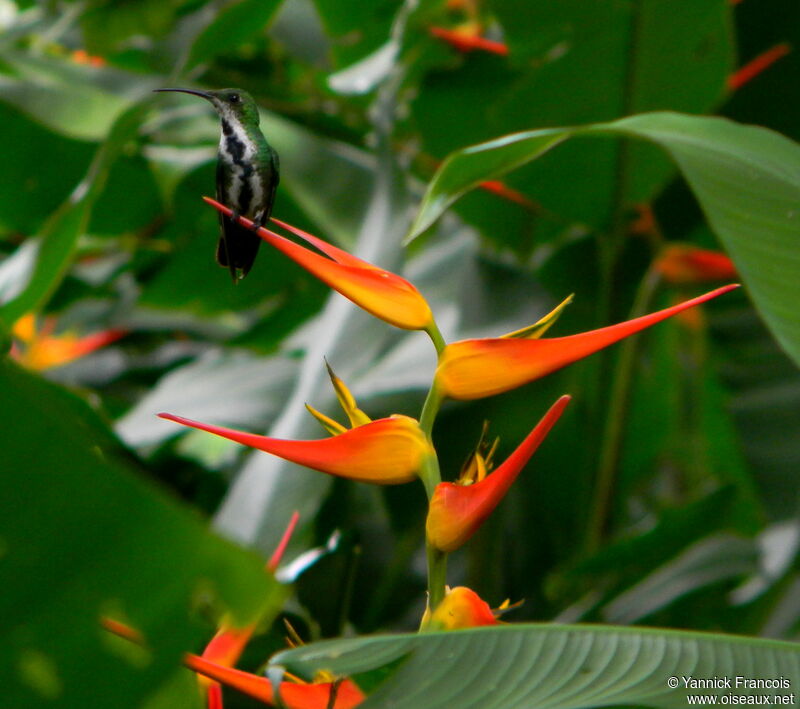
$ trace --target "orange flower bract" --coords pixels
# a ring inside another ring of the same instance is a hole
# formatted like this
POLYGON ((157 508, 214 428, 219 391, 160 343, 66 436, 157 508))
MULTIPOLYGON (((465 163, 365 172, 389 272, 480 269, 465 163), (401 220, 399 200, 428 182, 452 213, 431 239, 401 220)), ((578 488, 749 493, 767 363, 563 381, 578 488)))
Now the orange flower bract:
POLYGON ((415 478, 430 447, 416 420, 406 416, 397 415, 372 421, 332 437, 316 440, 286 440, 242 432, 224 427, 201 423, 162 412, 159 417, 187 426, 215 434, 321 472, 358 481, 384 485, 406 483, 415 478))
POLYGON ((495 338, 464 340, 447 345, 440 357, 436 373, 437 387, 443 395, 462 400, 478 399, 508 391, 540 378, 685 310, 737 288, 739 284, 732 284, 718 289, 666 309, 611 326, 566 337, 537 339, 495 338))
POLYGON ((670 244, 664 248, 654 263, 654 267, 666 282, 675 285, 684 285, 731 279, 736 276, 736 269, 731 259, 724 253, 684 244, 670 244))
MULTIPOLYGON (((280 694, 283 705, 289 709, 352 709, 365 701, 365 695, 349 678, 339 682, 299 683, 284 681, 280 683, 280 694), (335 696, 335 702, 330 700, 335 696)), ((184 664, 190 669, 208 678, 237 690, 262 702, 273 706, 277 705, 271 682, 267 678, 217 664, 196 655, 187 654, 184 659, 184 664)))
POLYGON ((431 499, 426 524, 427 542, 440 551, 451 552, 463 545, 477 530, 501 501, 522 469, 539 446, 563 412, 571 397, 566 395, 559 398, 530 433, 510 456, 494 471, 478 482, 468 485, 446 482, 438 484, 431 499))
MULTIPOLYGON (((399 328, 414 330, 425 329, 434 323, 430 308, 424 298, 412 284, 399 276, 360 259, 304 231, 273 218, 273 222, 286 229, 321 251, 325 256, 319 254, 295 243, 263 227, 257 229, 258 236, 283 253, 317 278, 371 314, 399 328)), ((230 209, 210 198, 203 199, 228 217, 233 213, 230 209)), ((238 220, 242 226, 253 229, 253 221, 240 216, 238 220)))
POLYGON ((466 587, 456 587, 447 591, 444 599, 430 615, 426 623, 426 628, 432 630, 454 630, 475 627, 495 625, 500 623, 488 603, 483 600, 472 590, 466 587))

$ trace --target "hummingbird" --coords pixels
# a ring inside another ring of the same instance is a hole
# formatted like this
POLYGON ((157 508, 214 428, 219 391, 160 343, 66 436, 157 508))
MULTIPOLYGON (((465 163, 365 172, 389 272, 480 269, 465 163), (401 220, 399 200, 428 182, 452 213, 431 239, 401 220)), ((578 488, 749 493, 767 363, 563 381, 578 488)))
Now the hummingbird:
POLYGON ((217 248, 216 261, 220 266, 228 268, 234 283, 246 276, 255 260, 261 240, 257 234, 235 222, 238 216, 244 216, 254 221, 254 229, 264 225, 270 218, 279 181, 279 154, 270 146, 259 127, 259 114, 257 105, 251 95, 241 89, 229 88, 213 91, 204 91, 182 88, 159 88, 155 92, 180 92, 202 97, 210 102, 220 118, 221 130, 217 159, 216 183, 216 199, 234 210, 231 218, 220 214, 220 237, 217 248))

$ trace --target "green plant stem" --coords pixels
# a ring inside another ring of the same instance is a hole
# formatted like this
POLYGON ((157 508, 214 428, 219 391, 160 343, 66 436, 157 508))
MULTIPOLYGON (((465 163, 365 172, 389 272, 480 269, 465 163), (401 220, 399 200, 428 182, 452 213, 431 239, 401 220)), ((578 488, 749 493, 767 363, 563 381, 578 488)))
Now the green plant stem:
MULTIPOLYGON (((441 481, 441 475, 438 458, 432 440, 432 432, 435 419, 441 405, 443 398, 434 381, 425 400, 420 417, 420 427, 423 431, 430 445, 430 452, 424 459, 420 473, 429 502, 431 500, 437 486, 441 481)), ((435 609, 445 596, 447 554, 427 544, 428 590, 428 609, 435 609)))
POLYGON ((441 481, 441 475, 437 457, 434 450, 433 450, 423 459, 419 475, 425 488, 428 501, 432 498, 435 488, 441 481))
POLYGON ((428 577, 428 608, 432 611, 437 608, 445 597, 447 558, 447 554, 439 550, 428 544, 426 549, 427 553, 428 577))
POLYGON ((438 355, 440 355, 446 346, 446 343, 436 323, 432 320, 430 324, 425 329, 432 341, 436 349, 438 355))
MULTIPOLYGON (((625 427, 637 347, 639 338, 635 335, 622 343, 612 378, 612 385, 601 445, 593 503, 586 535, 586 552, 591 553, 597 550, 601 544, 608 524, 625 427)), ((639 317, 647 311, 659 282, 659 275, 651 268, 645 275, 640 284, 629 319, 639 317)))
POLYGON ((432 432, 435 419, 441 405, 443 398, 437 387, 435 381, 429 391, 423 406, 420 418, 420 427, 423 431, 432 445, 432 432))

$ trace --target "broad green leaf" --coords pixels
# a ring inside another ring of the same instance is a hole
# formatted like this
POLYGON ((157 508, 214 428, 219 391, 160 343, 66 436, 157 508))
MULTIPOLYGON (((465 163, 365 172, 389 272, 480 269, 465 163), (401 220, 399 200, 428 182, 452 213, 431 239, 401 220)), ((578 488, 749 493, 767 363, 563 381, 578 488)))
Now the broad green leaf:
MULTIPOLYGON (((477 51, 461 57, 451 48, 431 47, 447 58, 426 73, 412 105, 424 152, 439 160, 460 147, 517 131, 612 120, 634 113, 661 110, 707 113, 715 108, 724 92, 726 75, 732 70, 735 50, 730 24, 731 5, 725 0, 632 0, 628 2, 567 0, 531 3, 524 0, 492 0, 486 3, 501 27, 509 52, 503 57, 477 51)), ((508 177, 507 184, 530 202, 524 206, 481 189, 458 205, 458 213, 501 248, 511 247, 520 252, 530 251, 532 243, 553 240, 569 222, 600 229, 629 205, 650 199, 675 169, 654 146, 597 141, 564 146, 554 158, 544 158, 548 172, 525 168, 508 177)), ((426 33, 430 24, 450 26, 456 18, 474 19, 444 7, 419 30, 426 33)), ((483 31, 496 38, 490 25, 483 31)))
POLYGON ((349 65, 362 59, 376 50, 389 38, 391 25, 401 3, 391 0, 375 0, 369 3, 355 2, 341 2, 337 0, 314 0, 314 6, 329 36, 333 40, 332 48, 337 68, 349 65))
POLYGON ((417 635, 376 636, 321 642, 274 655, 270 663, 306 677, 321 669, 354 676, 402 659, 397 670, 361 705, 365 709, 391 706, 396 709, 461 707, 487 709, 529 709, 533 707, 564 709, 617 705, 686 708, 688 694, 714 695, 791 696, 800 681, 800 645, 763 639, 679 631, 607 626, 513 625, 417 635), (720 689, 686 690, 682 677, 709 678, 730 677, 733 684, 736 677, 788 680, 790 686, 783 689, 720 689), (677 689, 669 688, 670 677, 678 680, 677 689))
POLYGON ((511 135, 455 152, 444 163, 429 186, 408 239, 413 239, 430 226, 450 204, 481 181, 495 178, 538 157, 569 137, 611 134, 641 138, 656 143, 667 151, 676 162, 700 203, 712 228, 731 254, 757 307, 778 340, 796 362, 800 362, 800 325, 794 305, 800 297, 800 251, 797 247, 800 224, 800 146, 779 134, 758 127, 740 125, 722 118, 693 116, 662 112, 629 117, 614 122, 578 127, 530 131, 511 135))
MULTIPOLYGON (((97 415, 77 397, 6 360, 0 361, 0 427, 3 431, 3 454, 0 464, 0 499, 4 500, 0 524, 0 586, 0 682, 5 706, 31 708, 56 706, 64 709, 140 707, 141 702, 172 683, 183 653, 196 647, 214 628, 202 629, 190 620, 190 609, 213 602, 231 610, 239 623, 252 622, 281 590, 263 571, 262 561, 207 532, 195 516, 134 473, 131 457, 109 433, 97 415), (108 634, 99 625, 101 617, 111 614, 141 630, 148 642, 146 651, 108 634)), ((190 706, 191 694, 181 706, 190 706)))
POLYGON ((728 406, 734 431, 730 432, 715 431, 715 442, 720 443, 724 436, 728 438, 727 449, 736 447, 749 465, 752 482, 767 517, 772 520, 796 518, 798 507, 798 462, 800 458, 800 437, 786 433, 800 430, 800 371, 777 345, 753 311, 745 307, 732 305, 723 317, 711 319, 715 342, 714 357, 726 390, 719 400, 728 406))
POLYGON ((79 18, 86 47, 91 53, 105 56, 124 47, 126 42, 130 42, 132 37, 141 36, 159 38, 169 32, 180 12, 181 6, 188 4, 183 0, 117 0, 113 3, 102 0, 92 0, 79 18))
POLYGON ((29 234, 39 229, 46 218, 66 198, 85 172, 95 150, 94 145, 68 138, 50 131, 15 108, 0 102, 0 122, 3 126, 0 136, 0 150, 4 156, 3 178, 7 188, 0 191, 0 224, 5 232, 29 234))
POLYGON ((192 44, 186 68, 190 70, 200 63, 209 61, 218 55, 235 49, 254 36, 263 31, 282 2, 282 0, 239 0, 226 5, 216 14, 214 19, 199 35, 192 44))
POLYGON ((682 597, 716 583, 738 579, 758 571, 758 555, 754 541, 729 534, 714 534, 691 545, 675 558, 655 569, 644 579, 616 597, 603 608, 603 618, 609 622, 629 624, 640 621, 682 597))
POLYGON ((100 141, 105 138, 121 114, 157 84, 156 78, 144 78, 108 67, 94 68, 54 58, 7 52, 0 56, 10 73, 0 73, 0 100, 15 107, 55 132, 80 140, 100 141))
POLYGON ((71 195, 50 218, 36 240, 25 244, 21 248, 27 253, 34 252, 35 258, 27 282, 20 292, 15 294, 0 307, 0 315, 9 322, 13 322, 24 314, 42 305, 53 292, 63 278, 70 264, 78 239, 86 230, 93 206, 104 186, 111 166, 127 143, 137 134, 143 116, 147 108, 147 104, 139 104, 125 111, 116 121, 107 139, 98 150, 84 179, 80 182, 71 195))

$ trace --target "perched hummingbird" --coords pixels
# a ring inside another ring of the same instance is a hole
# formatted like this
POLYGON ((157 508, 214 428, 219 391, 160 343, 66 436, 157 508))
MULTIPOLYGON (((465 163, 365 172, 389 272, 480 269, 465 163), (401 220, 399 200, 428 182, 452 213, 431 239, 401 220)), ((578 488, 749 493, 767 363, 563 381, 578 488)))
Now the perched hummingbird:
POLYGON ((254 99, 242 89, 229 88, 216 91, 203 91, 180 88, 164 88, 154 90, 160 92, 181 92, 202 97, 211 102, 221 120, 221 128, 216 177, 216 199, 235 211, 231 218, 220 215, 221 232, 215 259, 220 265, 229 269, 234 282, 245 277, 253 264, 261 241, 260 236, 235 222, 235 216, 247 216, 257 226, 263 226, 270 218, 279 181, 279 156, 269 144, 259 128, 259 112, 254 99))

